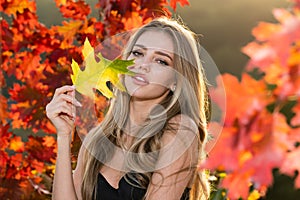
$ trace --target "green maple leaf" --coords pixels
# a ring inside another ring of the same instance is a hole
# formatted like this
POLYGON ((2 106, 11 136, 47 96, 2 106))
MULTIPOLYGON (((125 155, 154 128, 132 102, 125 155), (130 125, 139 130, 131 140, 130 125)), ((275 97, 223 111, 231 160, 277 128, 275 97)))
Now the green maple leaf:
POLYGON ((106 83, 109 81, 116 87, 122 91, 125 91, 125 88, 119 79, 119 74, 123 74, 134 75, 134 72, 128 70, 127 67, 134 64, 134 60, 124 60, 116 59, 112 61, 105 58, 100 53, 96 55, 100 60, 99 62, 96 61, 94 55, 94 50, 87 38, 84 43, 84 46, 82 51, 84 58, 85 67, 84 71, 81 70, 77 62, 73 60, 71 65, 73 73, 71 76, 72 81, 75 86, 77 91, 82 94, 91 98, 94 98, 93 88, 99 90, 102 94, 108 98, 112 98, 114 96, 111 90, 107 87, 106 83))

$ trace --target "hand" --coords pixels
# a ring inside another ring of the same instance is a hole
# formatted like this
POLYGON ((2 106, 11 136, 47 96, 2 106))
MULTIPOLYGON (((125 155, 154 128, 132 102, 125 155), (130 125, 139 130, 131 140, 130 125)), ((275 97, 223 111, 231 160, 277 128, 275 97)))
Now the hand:
POLYGON ((76 87, 67 85, 57 89, 56 88, 53 98, 50 103, 46 106, 46 114, 48 118, 49 118, 55 127, 57 131, 58 136, 66 136, 71 135, 72 132, 74 128, 74 123, 76 115, 76 106, 80 107, 82 106, 75 98, 75 88, 76 87))

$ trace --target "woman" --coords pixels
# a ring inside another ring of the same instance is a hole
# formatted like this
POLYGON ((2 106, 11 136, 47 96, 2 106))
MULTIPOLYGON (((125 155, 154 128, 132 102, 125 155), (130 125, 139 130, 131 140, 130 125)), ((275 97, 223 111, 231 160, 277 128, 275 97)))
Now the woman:
POLYGON ((206 84, 199 56, 199 46, 195 35, 185 27, 177 22, 166 18, 158 18, 138 29, 128 42, 123 54, 124 59, 134 59, 135 64, 128 68, 136 74, 133 76, 123 76, 119 77, 128 91, 124 92, 115 89, 115 95, 105 119, 87 135, 80 150, 76 170, 72 173, 70 158, 70 140, 74 125, 75 107, 82 106, 75 98, 75 86, 64 86, 56 90, 53 99, 47 106, 47 115, 57 129, 57 141, 58 147, 56 169, 54 178, 53 193, 53 199, 167 199, 207 199, 209 195, 209 188, 204 174, 197 167, 202 160, 204 154, 203 150, 207 135, 206 125, 207 115, 207 97, 206 84))

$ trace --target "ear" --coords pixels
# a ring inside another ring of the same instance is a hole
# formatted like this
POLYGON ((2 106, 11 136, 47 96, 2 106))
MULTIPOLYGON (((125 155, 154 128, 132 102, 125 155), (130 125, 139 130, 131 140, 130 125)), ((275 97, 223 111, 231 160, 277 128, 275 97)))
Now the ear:
POLYGON ((176 89, 176 82, 175 82, 170 85, 170 89, 173 93, 176 89))

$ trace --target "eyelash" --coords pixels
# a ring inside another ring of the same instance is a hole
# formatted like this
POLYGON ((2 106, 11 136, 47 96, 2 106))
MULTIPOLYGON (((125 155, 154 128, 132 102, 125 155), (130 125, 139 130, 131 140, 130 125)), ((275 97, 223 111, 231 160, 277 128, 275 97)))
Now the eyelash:
POLYGON ((131 51, 131 54, 136 57, 143 55, 144 54, 136 50, 132 50, 134 51, 131 51))
MULTIPOLYGON (((141 52, 137 50, 133 50, 132 52, 131 50, 131 54, 135 57, 143 56, 144 54, 141 52)), ((156 62, 158 62, 158 64, 166 66, 170 65, 168 63, 168 62, 162 59, 156 59, 156 62)))
POLYGON ((162 65, 168 66, 169 64, 165 61, 161 59, 158 59, 157 62, 162 65))

